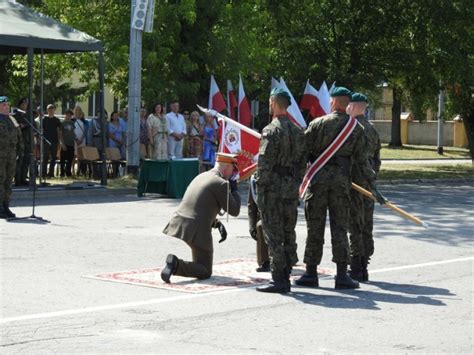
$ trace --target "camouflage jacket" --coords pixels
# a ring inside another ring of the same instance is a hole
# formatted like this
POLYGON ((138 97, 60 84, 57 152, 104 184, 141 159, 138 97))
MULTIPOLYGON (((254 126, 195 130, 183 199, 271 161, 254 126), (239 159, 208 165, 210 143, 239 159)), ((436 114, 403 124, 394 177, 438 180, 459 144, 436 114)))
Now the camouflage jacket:
MULTIPOLYGON (((361 115, 356 117, 358 121, 364 128, 364 132, 366 145, 365 148, 371 168, 377 173, 379 172, 381 164, 380 154, 381 146, 379 135, 372 123, 367 120, 366 117, 361 115)), ((365 179, 362 170, 360 166, 357 165, 353 166, 352 175, 353 181, 357 183, 363 183, 365 179)))
MULTIPOLYGON (((367 181, 373 181, 375 178, 375 173, 369 165, 366 150, 366 143, 363 126, 358 124, 346 141, 320 171, 316 175, 311 183, 311 185, 318 181, 324 183, 337 183, 342 179, 347 180, 351 175, 351 167, 354 165, 361 167, 361 172, 367 181)), ((338 112, 333 112, 329 114, 312 121, 305 132, 305 142, 308 159, 311 164, 327 148, 339 133, 348 121, 349 117, 346 113, 338 112)))
POLYGON ((306 163, 303 143, 304 139, 303 131, 293 123, 289 119, 285 114, 273 119, 274 120, 263 129, 260 144, 256 180, 258 195, 269 191, 278 192, 282 198, 298 198, 298 189, 305 171, 306 163))
POLYGON ((23 143, 20 129, 18 124, 14 118, 10 116, 6 115, 0 114, 0 157, 4 158, 9 157, 13 155, 19 155, 23 150, 23 143))

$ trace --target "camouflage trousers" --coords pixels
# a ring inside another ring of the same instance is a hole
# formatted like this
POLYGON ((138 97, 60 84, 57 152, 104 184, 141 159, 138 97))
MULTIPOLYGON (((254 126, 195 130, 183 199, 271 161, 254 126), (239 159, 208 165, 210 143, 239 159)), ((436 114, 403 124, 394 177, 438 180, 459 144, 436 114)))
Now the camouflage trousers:
POLYGON ((4 201, 9 202, 12 191, 12 185, 13 179, 15 175, 16 169, 16 154, 4 154, 6 153, 0 155, 0 203, 4 201))
POLYGON ((322 260, 327 210, 329 210, 329 216, 331 235, 332 252, 333 256, 332 261, 336 263, 342 262, 346 263, 350 263, 349 244, 347 235, 349 216, 349 207, 350 201, 349 196, 350 180, 348 179, 340 180, 335 183, 328 182, 323 184, 317 182, 308 189, 305 198, 305 216, 307 224, 307 236, 304 259, 304 263, 310 265, 319 265, 322 260))
POLYGON ((278 272, 288 268, 296 264, 298 260, 295 228, 297 220, 297 213, 298 199, 285 199, 281 197, 279 192, 263 192, 258 195, 260 215, 265 239, 267 245, 271 263, 271 270, 278 272))
MULTIPOLYGON (((373 222, 374 204, 373 200, 365 197, 355 190, 351 189, 350 196, 351 203, 350 206, 350 222, 349 226, 351 255, 356 256, 369 257, 373 255, 374 251, 374 243, 372 231, 373 229, 373 222)), ((367 189, 369 187, 365 184, 359 184, 367 189)))

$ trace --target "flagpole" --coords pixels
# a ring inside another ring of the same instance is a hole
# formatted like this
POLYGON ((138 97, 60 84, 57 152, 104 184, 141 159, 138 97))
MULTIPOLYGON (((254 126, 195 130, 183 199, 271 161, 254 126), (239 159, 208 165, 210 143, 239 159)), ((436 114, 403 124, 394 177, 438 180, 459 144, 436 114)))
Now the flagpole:
POLYGON ((199 105, 197 105, 200 111, 204 112, 205 113, 210 113, 210 114, 219 118, 226 121, 228 123, 230 123, 234 125, 252 135, 255 137, 260 139, 261 135, 257 132, 242 124, 212 109, 208 109, 203 107, 199 105))
MULTIPOLYGON (((389 202, 386 202, 383 206, 389 207, 389 208, 398 213, 402 216, 408 219, 409 219, 417 224, 422 226, 426 228, 428 228, 428 227, 427 223, 422 221, 416 217, 412 215, 395 205, 389 202)), ((373 194, 360 186, 354 183, 352 183, 352 188, 359 192, 360 193, 376 202, 377 202, 377 200, 373 195, 373 194)))

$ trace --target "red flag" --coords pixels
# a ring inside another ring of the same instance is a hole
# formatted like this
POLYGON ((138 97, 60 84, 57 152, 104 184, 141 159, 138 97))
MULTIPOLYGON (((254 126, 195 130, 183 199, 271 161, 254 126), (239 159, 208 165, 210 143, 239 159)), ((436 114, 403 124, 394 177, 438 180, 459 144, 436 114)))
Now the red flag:
POLYGON ((218 112, 220 112, 226 109, 226 104, 222 95, 213 76, 211 74, 210 90, 208 106, 208 108, 213 109, 218 112))
POLYGON ((250 107, 244 91, 243 84, 241 77, 239 75, 239 84, 238 107, 238 122, 245 126, 250 127, 252 122, 252 117, 250 107))
POLYGON ((236 120, 235 111, 235 109, 239 107, 238 106, 236 97, 232 84, 230 80, 227 80, 227 110, 229 114, 232 119, 236 120))
POLYGON ((309 110, 311 117, 314 118, 320 117, 325 115, 326 113, 321 106, 318 97, 318 93, 316 89, 310 84, 308 79, 300 105, 301 108, 309 110))
POLYGON ((258 154, 260 141, 260 134, 257 132, 245 126, 222 115, 218 115, 219 125, 222 127, 219 151, 227 153, 238 154, 237 158, 239 171, 239 179, 243 180, 249 177, 255 171, 258 158, 258 154))
POLYGON ((327 87, 326 82, 324 81, 320 88, 318 93, 318 97, 320 104, 320 105, 325 113, 325 114, 329 114, 331 112, 330 97, 330 92, 327 87))
POLYGON ((307 125, 303 117, 299 107, 294 98, 291 92, 287 86, 283 78, 280 78, 280 82, 278 87, 282 88, 283 89, 289 93, 291 100, 290 105, 287 109, 288 114, 290 119, 291 120, 298 126, 302 128, 306 128, 308 126, 307 125))

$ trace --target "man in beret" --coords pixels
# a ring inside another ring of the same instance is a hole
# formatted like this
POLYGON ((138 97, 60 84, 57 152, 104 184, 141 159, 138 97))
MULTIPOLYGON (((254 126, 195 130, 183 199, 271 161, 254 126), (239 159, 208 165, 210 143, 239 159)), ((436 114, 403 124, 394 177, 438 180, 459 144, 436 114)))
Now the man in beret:
POLYGON ((297 219, 298 193, 306 165, 303 140, 304 141, 303 131, 289 120, 287 110, 291 99, 287 91, 276 87, 271 93, 269 101, 269 110, 272 116, 272 121, 263 129, 260 143, 256 182, 257 188, 257 203, 261 218, 264 235, 269 250, 272 280, 269 284, 256 288, 260 292, 283 293, 290 292, 291 288, 289 278, 292 266, 298 261, 296 251, 296 237, 295 228, 297 219))
POLYGON ((10 107, 8 99, 6 96, 0 96, 0 218, 4 219, 16 217, 9 207, 10 198, 12 191, 12 183, 16 170, 16 160, 19 155, 23 153, 23 145, 20 127, 16 120, 10 115, 10 107))
POLYGON ((215 218, 222 209, 233 216, 239 216, 241 203, 236 181, 232 177, 235 172, 237 160, 232 154, 217 153, 216 164, 214 168, 197 176, 188 187, 178 208, 163 231, 164 234, 181 239, 188 244, 192 252, 192 261, 185 261, 172 254, 167 255, 166 264, 161 273, 161 278, 169 284, 172 275, 205 279, 210 278, 212 274, 213 256, 213 245, 211 228, 217 228, 221 234, 222 238, 219 242, 224 241, 227 234, 221 222, 215 218))
MULTIPOLYGON (((367 268, 370 258, 374 253, 373 226, 374 200, 365 197, 355 190, 351 188, 350 195, 351 204, 349 229, 350 235, 351 257, 350 277, 356 280, 364 282, 368 280, 368 272, 367 268)), ((366 96, 360 93, 353 93, 349 104, 346 111, 350 116, 355 117, 364 128, 365 142, 365 148, 370 166, 378 174, 381 164, 380 154, 381 144, 379 136, 372 123, 366 118, 365 114, 368 104, 368 100, 366 96)), ((366 189, 370 189, 370 184, 363 172, 365 167, 355 163, 352 168, 352 181, 358 185, 366 189)))
MULTIPOLYGON (((304 196, 305 206, 305 215, 307 223, 307 236, 304 260, 306 267, 306 271, 300 279, 296 280, 296 284, 305 286, 318 287, 317 267, 322 259, 327 209, 329 214, 333 260, 337 265, 337 274, 335 278, 335 288, 358 288, 359 284, 347 275, 347 265, 350 261, 349 244, 347 234, 348 229, 350 201, 349 194, 351 187, 351 167, 354 162, 364 168, 363 173, 365 178, 369 181, 375 180, 375 173, 368 165, 363 128, 357 124, 347 139, 313 178, 304 196)), ((331 144, 349 121, 349 116, 346 112, 346 108, 350 101, 351 91, 343 87, 335 87, 331 93, 331 113, 311 122, 305 132, 306 151, 310 163, 314 162, 331 144)))

